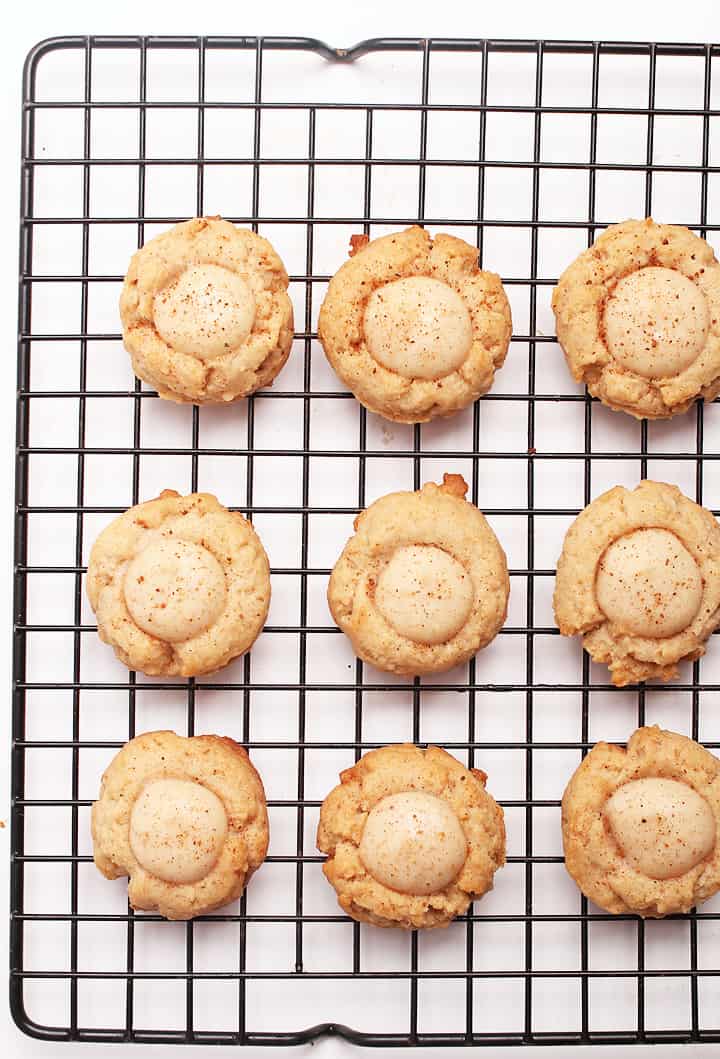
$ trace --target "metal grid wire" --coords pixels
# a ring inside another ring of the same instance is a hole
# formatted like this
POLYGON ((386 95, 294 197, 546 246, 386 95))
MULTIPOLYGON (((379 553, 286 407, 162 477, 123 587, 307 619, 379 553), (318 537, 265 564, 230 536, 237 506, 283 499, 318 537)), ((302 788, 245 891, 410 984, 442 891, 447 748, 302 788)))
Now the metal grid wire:
POLYGON ((657 924, 603 914, 580 897, 563 873, 559 844, 559 792, 582 755, 600 736, 622 741, 636 724, 659 720, 717 748, 720 732, 705 702, 720 689, 710 654, 670 686, 615 690, 574 643, 560 641, 548 612, 558 540, 578 510, 614 481, 665 476, 708 505, 718 508, 716 406, 698 407, 678 424, 630 424, 603 409, 570 383, 546 322, 550 292, 563 262, 546 263, 549 245, 575 240, 566 262, 610 222, 655 210, 715 241, 719 230, 717 62, 720 46, 445 40, 375 40, 345 51, 304 39, 67 37, 38 45, 26 63, 23 116, 13 734, 11 1005, 20 1028, 45 1039, 290 1044, 332 1033, 369 1045, 719 1041, 720 904, 657 924), (318 265, 327 232, 337 232, 331 256, 339 265, 353 231, 372 235, 424 221, 476 241, 483 261, 503 272, 516 320, 509 362, 523 365, 461 417, 464 433, 435 425, 391 431, 326 381, 313 327, 331 267, 318 265), (209 488, 217 465, 236 488, 220 498, 253 518, 263 537, 293 538, 295 552, 270 549, 275 593, 292 584, 295 619, 273 620, 251 655, 206 681, 150 681, 124 670, 97 641, 82 593, 88 544, 112 516, 153 493, 144 467, 161 476, 182 460, 188 489, 209 488), (273 389, 249 399, 220 430, 214 409, 170 409, 137 381, 117 384, 114 364, 127 365, 112 314, 126 256, 108 270, 96 255, 123 230, 135 245, 191 213, 219 212, 216 175, 226 167, 239 209, 220 204, 225 216, 267 234, 283 254, 282 233, 301 247, 289 268, 298 329, 291 364, 273 389), (468 471, 471 499, 486 512, 509 552, 515 609, 495 645, 463 669, 432 680, 397 681, 341 654, 348 647, 314 608, 339 547, 314 545, 318 518, 347 536, 351 518, 403 471, 394 488, 419 487, 439 466, 468 471), (446 932, 402 935, 348 923, 325 892, 312 836, 322 793, 313 777, 329 754, 329 772, 396 738, 438 742, 469 764, 485 767, 507 815, 511 854, 493 892, 446 932), (87 815, 99 773, 118 747, 157 719, 188 734, 216 729, 248 745, 268 784, 271 824, 283 837, 238 905, 186 925, 129 910, 121 883, 92 882, 87 815), (327 213, 319 200, 319 184, 331 162, 360 184, 358 208, 327 213), (192 126, 192 150, 153 156, 152 136, 179 117, 192 126), (359 149, 327 152, 319 142, 328 116, 360 128, 359 149), (250 88, 233 97, 209 88, 209 72, 221 55, 226 69, 243 68, 250 88), (299 119, 303 141, 284 154, 267 152, 266 127, 299 119), (332 413, 357 428, 355 443, 318 442, 317 428, 332 413), (529 136, 513 154, 493 155, 488 141, 518 121, 529 136), (371 75, 343 88, 342 101, 316 94, 318 84, 365 66, 371 75), (225 136, 222 151, 208 145, 218 114, 241 125, 248 149, 225 136), (279 447, 264 432, 272 414, 296 423, 297 443, 279 447), (99 206, 94 181, 114 168, 127 195, 99 206), (112 143, 117 116, 132 116, 134 149, 118 158, 112 143), (412 175, 411 205, 381 207, 383 189, 412 175), (416 131, 414 150, 378 149, 379 137, 407 126, 416 131), (527 240, 522 265, 503 268, 498 238, 527 240), (264 189, 279 180, 296 209, 269 207, 264 189), (445 119, 456 154, 436 150, 437 119, 445 119), (268 503, 267 485, 290 454, 293 468, 268 503), (107 329, 96 327, 95 299, 110 291, 107 329), (550 180, 566 205, 553 215, 543 207, 550 180), (612 155, 616 127, 638 153, 612 155), (338 494, 316 492, 318 474, 334 474, 338 494), (108 443, 113 414, 126 430, 125 444, 108 443), (438 171, 445 173, 445 213, 434 206, 438 171), (666 123, 675 142, 669 156, 657 146, 666 123), (175 216, 171 191, 194 186, 175 216), (683 122, 697 134, 692 152, 677 131, 683 122), (512 96, 520 74, 530 79, 527 97, 512 96), (46 212, 48 180, 63 206, 46 212), (560 156, 546 152, 549 128, 560 140, 560 156), (519 486, 514 498, 501 493, 506 476, 519 486), (163 169, 167 199, 157 195, 156 173, 163 169), (331 720, 337 711, 349 726, 338 735, 331 720), (52 140, 63 118, 75 132, 52 140), (277 965, 256 955, 282 950, 277 965), (171 70, 186 88, 168 88, 171 70), (122 95, 128 69, 136 87, 122 95), (290 650, 295 670, 280 663, 290 650))

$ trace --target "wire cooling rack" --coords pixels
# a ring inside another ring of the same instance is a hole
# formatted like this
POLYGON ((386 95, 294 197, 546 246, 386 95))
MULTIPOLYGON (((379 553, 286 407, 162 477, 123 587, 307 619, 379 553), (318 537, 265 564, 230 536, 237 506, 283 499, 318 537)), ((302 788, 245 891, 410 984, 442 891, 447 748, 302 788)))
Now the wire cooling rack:
POLYGON ((713 509, 720 507, 720 417, 715 403, 667 423, 638 423, 595 404, 571 381, 554 338, 549 298, 559 272, 607 223, 644 214, 692 227, 720 248, 720 46, 443 40, 375 40, 345 51, 306 39, 68 37, 41 43, 27 59, 24 91, 19 351, 12 853, 11 1005, 20 1028, 43 1039, 289 1044, 332 1033, 370 1045, 720 1040, 720 899, 662 923, 606 915, 583 900, 561 864, 559 798, 582 753, 599 738, 623 741, 639 722, 658 723, 720 747, 720 651, 716 644, 673 685, 620 690, 554 627, 551 608, 554 569, 564 532, 578 510, 609 486, 653 477, 674 482, 713 509), (491 394, 452 419, 412 428, 387 423, 364 411, 331 373, 316 342, 316 318, 327 280, 345 258, 350 234, 375 236, 419 221, 477 242, 484 264, 502 273, 513 307, 515 337, 491 394), (372 746, 402 740, 437 743, 489 774, 489 788, 506 809, 508 860, 493 891, 448 929, 417 935, 359 926, 340 915, 313 843, 320 803, 343 769, 372 746), (153 680, 126 671, 96 636, 82 586, 88 548, 113 515, 167 487, 207 490, 252 517, 271 557, 274 597, 267 629, 248 656, 205 680, 153 680), (463 473, 508 553, 512 585, 508 626, 469 666, 413 682, 362 666, 331 622, 324 599, 327 577, 360 508, 391 489, 416 488, 446 471, 463 473), (265 781, 271 813, 271 854, 240 902, 191 924, 170 923, 128 909, 124 881, 105 882, 90 863, 89 812, 103 769, 120 745, 138 732, 156 728, 227 734, 246 744, 265 781), (292 356, 272 390, 227 408, 178 407, 162 401, 133 378, 119 335, 117 297, 129 256, 145 240, 182 218, 220 213, 269 236, 288 266, 298 329, 292 356))

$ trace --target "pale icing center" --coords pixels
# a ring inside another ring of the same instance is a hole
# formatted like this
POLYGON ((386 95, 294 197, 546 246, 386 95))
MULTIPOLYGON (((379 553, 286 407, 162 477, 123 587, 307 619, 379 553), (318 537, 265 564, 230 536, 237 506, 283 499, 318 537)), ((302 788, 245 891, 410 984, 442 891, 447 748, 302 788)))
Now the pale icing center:
POLYGON ((649 528, 633 531, 620 537, 608 547, 599 564, 596 577, 596 597, 600 609, 621 631, 635 635, 659 639, 673 636, 685 629, 697 615, 702 600, 703 580, 696 561, 675 534, 665 529, 649 528))
POLYGON ((614 793, 605 805, 605 818, 625 860, 637 871, 650 878, 660 880, 681 876, 706 858, 713 851, 716 841, 716 827, 714 815, 707 801, 686 783, 670 779, 648 777, 626 783, 614 793))
POLYGON ((219 265, 205 264, 190 266, 155 295, 153 310, 155 327, 168 346, 179 352, 195 356, 202 360, 215 358, 231 352, 243 344, 252 331, 256 310, 255 297, 249 285, 240 275, 219 265))
POLYGON ((375 604, 385 620, 401 635, 418 643, 432 645, 447 642, 462 628, 470 615, 474 598, 474 586, 469 573, 456 559, 441 549, 431 545, 412 545, 398 548, 392 555, 380 574, 375 590, 375 604))
POLYGON ((675 376, 688 368, 695 360, 704 347, 708 336, 710 317, 706 298, 698 286, 677 270, 660 267, 646 267, 631 273, 618 282, 606 304, 604 314, 604 327, 607 346, 613 357, 621 366, 647 379, 658 379, 675 376))
POLYGON ((451 806, 439 796, 421 791, 409 791, 383 797, 368 814, 359 847, 360 860, 377 882, 398 892, 419 896, 441 892, 456 879, 466 860, 467 844, 460 821, 451 806))
POLYGON ((149 782, 141 791, 133 806, 130 818, 129 840, 133 854, 140 865, 149 873, 166 882, 180 885, 195 883, 207 876, 217 861, 227 836, 227 817, 223 804, 216 794, 197 782, 173 778, 161 778, 149 782))
POLYGON ((203 546, 172 536, 164 536, 156 539, 136 555, 127 565, 123 584, 126 606, 135 624, 150 635, 170 643, 180 643, 205 632, 220 616, 226 604, 226 584, 223 570, 215 556, 203 546))
POLYGON ((364 331, 367 348, 374 359, 387 369, 406 378, 439 379, 457 370, 467 358, 473 341, 472 323, 469 311, 459 294, 446 283, 430 277, 415 276, 396 280, 376 289, 369 298, 364 317, 364 331))

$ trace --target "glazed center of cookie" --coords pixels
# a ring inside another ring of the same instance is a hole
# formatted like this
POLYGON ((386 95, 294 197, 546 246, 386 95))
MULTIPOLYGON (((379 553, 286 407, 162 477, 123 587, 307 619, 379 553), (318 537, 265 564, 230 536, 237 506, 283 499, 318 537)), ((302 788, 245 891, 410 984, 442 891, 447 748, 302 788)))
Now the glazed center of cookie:
POLYGON ((457 877, 467 857, 467 844, 460 822, 450 805, 438 796, 420 791, 410 791, 381 798, 368 815, 359 847, 360 860, 374 879, 388 888, 407 894, 420 896, 442 891, 457 877))
POLYGON ((204 878, 215 865, 227 837, 227 816, 222 802, 213 792, 196 782, 172 778, 162 778, 150 782, 144 787, 134 804, 130 819, 129 841, 133 854, 141 866, 151 874, 167 882, 180 885, 194 883, 204 878))
POLYGON ((442 549, 427 545, 415 545, 397 548, 379 576, 375 592, 375 604, 385 620, 402 636, 421 644, 432 645, 441 644, 452 638, 466 622, 473 604, 474 588, 470 575, 459 562, 442 549))
POLYGON ((456 370, 467 358, 473 338, 470 314, 463 300, 448 284, 429 277, 416 276, 397 280, 375 290, 368 300, 364 320, 364 330, 367 347, 372 357, 387 369, 407 378, 438 379, 456 370))
POLYGON ((702 601, 703 583, 700 571, 693 557, 674 534, 664 529, 648 528, 625 534, 608 547, 599 564, 596 577, 596 595, 598 604, 603 613, 624 632, 643 637, 662 638, 673 636, 687 627, 696 616, 702 601))
POLYGON ((676 270, 659 267, 648 267, 633 272, 619 281, 605 306, 604 323, 607 345, 614 358, 620 365, 644 378, 657 379, 677 375, 692 364, 704 347, 709 330, 709 313, 706 298, 696 284, 676 270))
POLYGON ((226 600, 226 585, 223 570, 213 554, 197 544, 173 537, 164 536, 158 538, 141 551, 128 563, 124 580, 124 592, 127 608, 136 625, 150 635, 170 643, 180 643, 201 634, 215 622, 224 609, 226 600))
POLYGON ((614 793, 605 805, 605 817, 626 861, 641 874, 659 880, 681 876, 707 857, 716 845, 716 828, 714 816, 709 804, 690 785, 670 779, 648 777, 626 783, 614 793))
POLYGON ((253 327, 256 309, 255 299, 252 290, 241 276, 221 266, 206 264, 189 267, 155 296, 153 313, 156 329, 168 345, 176 351, 195 356, 202 360, 216 358, 237 349, 247 338, 253 327))

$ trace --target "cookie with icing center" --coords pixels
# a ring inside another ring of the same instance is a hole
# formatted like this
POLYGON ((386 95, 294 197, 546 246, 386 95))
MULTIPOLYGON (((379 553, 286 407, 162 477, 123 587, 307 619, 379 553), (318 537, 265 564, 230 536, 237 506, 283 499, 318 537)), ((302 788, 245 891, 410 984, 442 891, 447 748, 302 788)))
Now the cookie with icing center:
POLYGON ((686 411, 699 396, 710 402, 720 393, 720 266, 708 242, 683 227, 656 223, 652 219, 630 220, 611 226, 562 273, 552 299, 558 339, 573 377, 610 408, 641 418, 667 418, 686 411))
POLYGON ((216 217, 199 217, 183 222, 150 240, 133 256, 121 291, 120 308, 124 343, 136 375, 170 401, 213 405, 235 401, 271 384, 289 356, 293 335, 293 308, 287 292, 289 279, 282 261, 270 243, 260 235, 216 217))
POLYGON ((505 863, 505 833, 503 811, 485 789, 486 774, 476 769, 469 770, 447 752, 433 745, 424 750, 410 743, 383 747, 366 753, 357 764, 341 773, 340 783, 323 802, 317 836, 317 847, 328 856, 322 871, 337 893, 339 904, 351 918, 379 926, 409 929, 444 927, 492 887, 494 874, 505 863))
POLYGON ((494 533, 479 509, 464 499, 468 487, 460 475, 445 474, 442 485, 428 483, 419 491, 392 493, 376 501, 355 519, 355 535, 348 541, 330 576, 327 599, 334 620, 350 639, 358 656, 384 671, 408 675, 444 671, 466 661, 495 638, 506 618, 509 587, 506 557, 494 533))
POLYGON ((96 617, 99 636, 129 668, 154 676, 193 676, 213 672, 247 651, 262 630, 270 602, 269 562, 253 526, 241 514, 228 511, 213 495, 198 493, 184 497, 168 489, 157 498, 129 509, 103 530, 91 549, 87 575, 87 594, 96 617))
POLYGON ((95 866, 108 879, 129 876, 128 895, 132 908, 158 912, 169 919, 187 920, 235 901, 266 856, 269 838, 266 802, 262 782, 243 748, 230 739, 212 735, 185 738, 164 730, 136 736, 117 753, 104 773, 98 800, 92 805, 91 822, 95 866))
POLYGON ((319 316, 318 334, 331 366, 363 405, 386 418, 403 423, 424 422, 439 416, 448 416, 472 403, 491 388, 495 372, 505 361, 512 328, 509 303, 498 275, 478 268, 478 248, 445 233, 432 237, 423 228, 415 227, 372 240, 356 236, 350 258, 331 279, 319 316))

